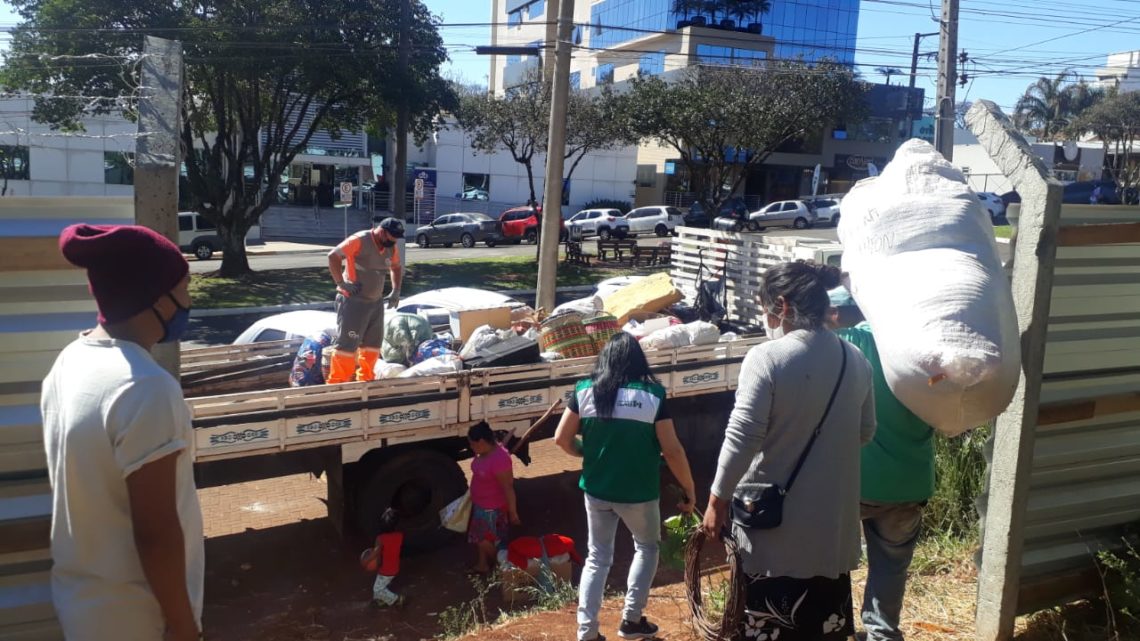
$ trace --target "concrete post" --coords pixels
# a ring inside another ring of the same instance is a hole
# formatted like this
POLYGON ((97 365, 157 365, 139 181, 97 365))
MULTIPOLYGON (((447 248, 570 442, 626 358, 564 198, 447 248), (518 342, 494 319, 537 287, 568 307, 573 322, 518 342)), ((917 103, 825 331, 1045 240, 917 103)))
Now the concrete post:
POLYGON ((539 239, 538 279, 536 297, 537 306, 543 308, 549 313, 555 307, 556 280, 561 224, 561 210, 569 85, 574 7, 574 0, 561 0, 558 22, 558 35, 549 127, 542 218, 539 239))
MULTIPOLYGON (((135 219, 137 224, 151 228, 177 243, 178 235, 178 203, 179 169, 182 157, 180 129, 183 71, 183 60, 181 43, 149 36, 145 38, 140 78, 140 94, 138 106, 138 133, 135 156, 134 189, 135 219)), ((179 343, 156 345, 152 351, 156 360, 177 379, 180 370, 179 343)))
POLYGON ((990 101, 977 101, 967 116, 967 125, 1022 198, 1014 256, 1012 285, 1022 350, 1021 377, 1012 403, 996 422, 991 445, 986 496, 982 498, 982 546, 978 583, 976 638, 980 641, 1006 641, 1011 638, 1018 605, 1026 510, 1042 380, 1063 185, 1051 178, 1043 163, 998 107, 990 101))

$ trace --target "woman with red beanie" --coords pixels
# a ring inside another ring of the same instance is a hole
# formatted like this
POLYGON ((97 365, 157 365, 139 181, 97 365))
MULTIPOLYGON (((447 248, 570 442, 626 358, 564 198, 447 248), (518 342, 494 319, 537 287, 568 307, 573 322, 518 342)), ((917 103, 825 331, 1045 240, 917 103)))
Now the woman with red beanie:
POLYGON ((189 323, 188 265, 176 245, 150 229, 136 226, 102 226, 81 224, 68 227, 60 235, 60 248, 67 261, 85 270, 98 308, 98 325, 78 337, 61 352, 43 384, 41 404, 48 469, 53 492, 53 520, 51 533, 53 601, 66 638, 94 641, 151 640, 193 641, 199 638, 204 570, 202 519, 187 449, 191 438, 191 418, 178 382, 154 361, 149 351, 155 344, 178 341, 189 323))

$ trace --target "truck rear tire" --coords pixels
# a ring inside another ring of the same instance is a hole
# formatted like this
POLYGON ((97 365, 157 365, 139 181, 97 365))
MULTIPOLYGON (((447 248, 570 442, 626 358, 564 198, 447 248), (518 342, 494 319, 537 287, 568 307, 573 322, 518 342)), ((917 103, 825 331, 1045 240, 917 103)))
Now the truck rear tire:
POLYGON ((411 549, 431 549, 441 544, 453 533, 440 528, 439 511, 466 491, 468 482, 457 462, 445 454, 429 449, 418 449, 398 454, 372 468, 367 477, 361 479, 356 501, 356 518, 359 529, 371 538, 375 536, 380 517, 387 508, 394 507, 400 512, 400 529, 406 534, 405 545, 411 549))

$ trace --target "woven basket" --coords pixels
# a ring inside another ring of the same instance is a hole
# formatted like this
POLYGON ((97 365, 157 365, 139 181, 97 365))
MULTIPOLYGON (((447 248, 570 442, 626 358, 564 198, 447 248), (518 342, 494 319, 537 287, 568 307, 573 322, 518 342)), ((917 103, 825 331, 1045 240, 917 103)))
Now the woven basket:
POLYGON ((540 334, 540 346, 544 352, 556 352, 567 358, 579 358, 596 356, 597 352, 595 345, 591 337, 587 334, 580 315, 572 313, 567 313, 549 318, 542 323, 540 334))
POLYGON ((616 317, 607 313, 601 313, 583 321, 586 333, 590 336, 595 346, 595 350, 600 353, 605 344, 615 335, 621 330, 616 317))

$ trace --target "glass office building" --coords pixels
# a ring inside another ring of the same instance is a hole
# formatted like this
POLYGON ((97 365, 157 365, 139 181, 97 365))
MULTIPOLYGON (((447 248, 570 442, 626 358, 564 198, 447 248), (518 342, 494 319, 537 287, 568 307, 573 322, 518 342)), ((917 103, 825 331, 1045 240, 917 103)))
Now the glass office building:
MULTIPOLYGON (((849 64, 854 62, 859 9, 859 0, 771 0, 771 11, 758 17, 746 17, 738 27, 745 28, 751 23, 760 22, 760 33, 775 39, 775 56, 782 59, 801 57, 807 60, 830 58, 849 64)), ((591 6, 591 25, 589 46, 595 48, 610 48, 654 33, 676 29, 679 22, 702 18, 710 25, 726 19, 735 22, 739 18, 725 13, 724 9, 711 10, 717 3, 693 2, 689 5, 697 7, 682 13, 673 12, 673 7, 687 3, 670 0, 603 0, 591 6)), ((746 38, 748 34, 726 30, 725 38, 746 38)))

